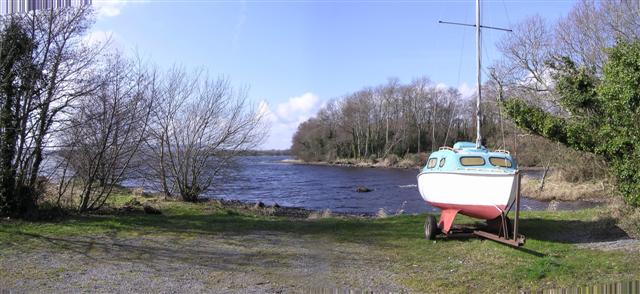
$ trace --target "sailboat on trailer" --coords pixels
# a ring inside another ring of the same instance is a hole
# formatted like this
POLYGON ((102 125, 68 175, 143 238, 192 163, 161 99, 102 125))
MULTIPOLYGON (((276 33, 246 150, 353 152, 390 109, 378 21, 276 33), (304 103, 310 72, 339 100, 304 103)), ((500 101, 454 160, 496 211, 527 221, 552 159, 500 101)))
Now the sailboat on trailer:
MULTIPOLYGON (((517 224, 519 212, 520 182, 520 175, 515 161, 508 151, 502 150, 491 151, 482 145, 481 122, 481 28, 504 29, 482 26, 480 22, 480 2, 476 0, 476 25, 467 25, 476 27, 477 62, 476 142, 457 142, 451 147, 443 147, 429 155, 426 165, 417 177, 419 191, 422 197, 428 204, 441 210, 440 220, 436 223, 435 218, 431 216, 427 217, 425 224, 425 234, 428 239, 433 239, 438 231, 446 235, 451 233, 453 221, 458 213, 475 218, 484 219, 495 226, 497 234, 476 230, 474 234, 518 247, 524 243, 524 236, 518 235, 517 230, 517 224), (512 225, 506 214, 515 206, 515 223, 512 225)), ((457 23, 447 23, 453 24, 466 25, 457 23)))

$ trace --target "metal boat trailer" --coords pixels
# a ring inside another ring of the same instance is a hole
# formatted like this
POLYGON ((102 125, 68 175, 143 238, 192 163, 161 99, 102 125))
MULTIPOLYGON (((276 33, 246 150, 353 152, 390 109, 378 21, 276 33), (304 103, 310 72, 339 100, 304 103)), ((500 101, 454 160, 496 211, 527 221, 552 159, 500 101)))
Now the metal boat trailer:
MULTIPOLYGON (((501 216, 493 220, 488 220, 487 230, 483 230, 479 228, 466 228, 457 226, 451 229, 447 234, 442 234, 447 238, 457 238, 480 237, 515 247, 519 247, 525 245, 526 237, 518 232, 520 216, 521 181, 521 175, 519 171, 517 173, 517 192, 514 204, 501 214, 501 216), (509 220, 508 215, 513 206, 515 206, 514 217, 513 223, 509 220)), ((436 224, 434 216, 429 215, 425 223, 425 232, 427 239, 434 239, 435 236, 434 231, 440 231, 437 233, 443 233, 437 228, 433 228, 436 224)))

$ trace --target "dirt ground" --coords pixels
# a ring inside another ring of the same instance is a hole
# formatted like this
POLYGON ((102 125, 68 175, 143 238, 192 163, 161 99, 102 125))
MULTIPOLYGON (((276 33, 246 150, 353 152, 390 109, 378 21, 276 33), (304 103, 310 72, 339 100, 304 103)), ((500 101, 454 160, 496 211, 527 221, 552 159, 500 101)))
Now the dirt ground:
POLYGON ((318 292, 352 290, 372 290, 378 292, 406 292, 405 288, 394 283, 394 274, 391 270, 390 262, 370 248, 361 244, 343 243, 315 238, 303 238, 284 233, 258 232, 247 235, 200 235, 189 239, 165 237, 128 237, 102 236, 91 238, 48 238, 40 236, 31 236, 37 248, 33 250, 1 250, 0 255, 0 288, 15 289, 30 293, 65 293, 90 292, 111 293, 152 292, 156 293, 199 292, 234 292, 265 293, 318 292))

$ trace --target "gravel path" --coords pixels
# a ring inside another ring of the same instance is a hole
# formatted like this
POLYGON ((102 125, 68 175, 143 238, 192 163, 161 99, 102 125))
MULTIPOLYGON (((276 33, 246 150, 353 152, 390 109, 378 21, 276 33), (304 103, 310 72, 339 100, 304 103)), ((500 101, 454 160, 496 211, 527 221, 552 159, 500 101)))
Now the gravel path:
POLYGON ((640 240, 632 239, 623 239, 619 240, 602 242, 596 242, 577 244, 577 246, 581 248, 596 249, 606 251, 617 250, 621 250, 631 252, 640 252, 640 240))
POLYGON ((191 238, 164 236, 121 237, 104 235, 88 238, 47 238, 40 236, 30 236, 31 250, 19 250, 15 245, 2 248, 0 252, 0 288, 32 293, 76 293, 80 292, 103 293, 150 293, 219 292, 267 293, 348 290, 368 290, 387 292, 407 292, 404 288, 394 282, 395 275, 390 270, 390 262, 371 247, 361 244, 338 242, 334 240, 271 232, 255 232, 249 235, 201 234, 191 238))

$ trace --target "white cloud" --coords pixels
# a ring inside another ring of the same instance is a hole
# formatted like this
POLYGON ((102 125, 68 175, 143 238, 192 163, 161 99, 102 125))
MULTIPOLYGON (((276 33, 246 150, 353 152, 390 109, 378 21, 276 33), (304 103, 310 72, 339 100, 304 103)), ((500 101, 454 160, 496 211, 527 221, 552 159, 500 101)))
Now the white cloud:
POLYGON ((319 97, 312 93, 308 92, 300 96, 290 98, 287 102, 278 104, 275 108, 270 107, 267 102, 261 101, 258 107, 260 112, 271 126, 269 136, 262 147, 266 149, 287 149, 291 147, 291 140, 299 124, 314 116, 322 106, 319 97))
POLYGON ((463 99, 464 98, 467 98, 475 94, 476 90, 476 87, 471 87, 465 83, 462 83, 462 84, 458 86, 458 90, 461 94, 463 99))
POLYGON ((309 92, 307 92, 300 96, 290 98, 288 102, 279 104, 276 109, 276 113, 278 117, 281 121, 289 122, 298 120, 301 116, 308 117, 309 112, 315 108, 318 104, 319 98, 315 95, 309 92))
POLYGON ((130 3, 135 1, 135 3, 150 2, 145 0, 134 0, 134 1, 130 0, 94 0, 92 3, 95 8, 97 12, 98 18, 110 17, 114 17, 120 15, 123 8, 130 3))
POLYGON ((446 84, 442 83, 438 83, 436 86, 436 89, 441 90, 445 90, 449 88, 446 84))
MULTIPOLYGON (((476 94, 476 89, 478 88, 469 86, 467 83, 461 83, 457 88, 457 89, 460 93, 463 99, 468 98, 476 94)), ((440 82, 435 85, 436 88, 440 90, 445 90, 450 88, 447 84, 440 82)))

